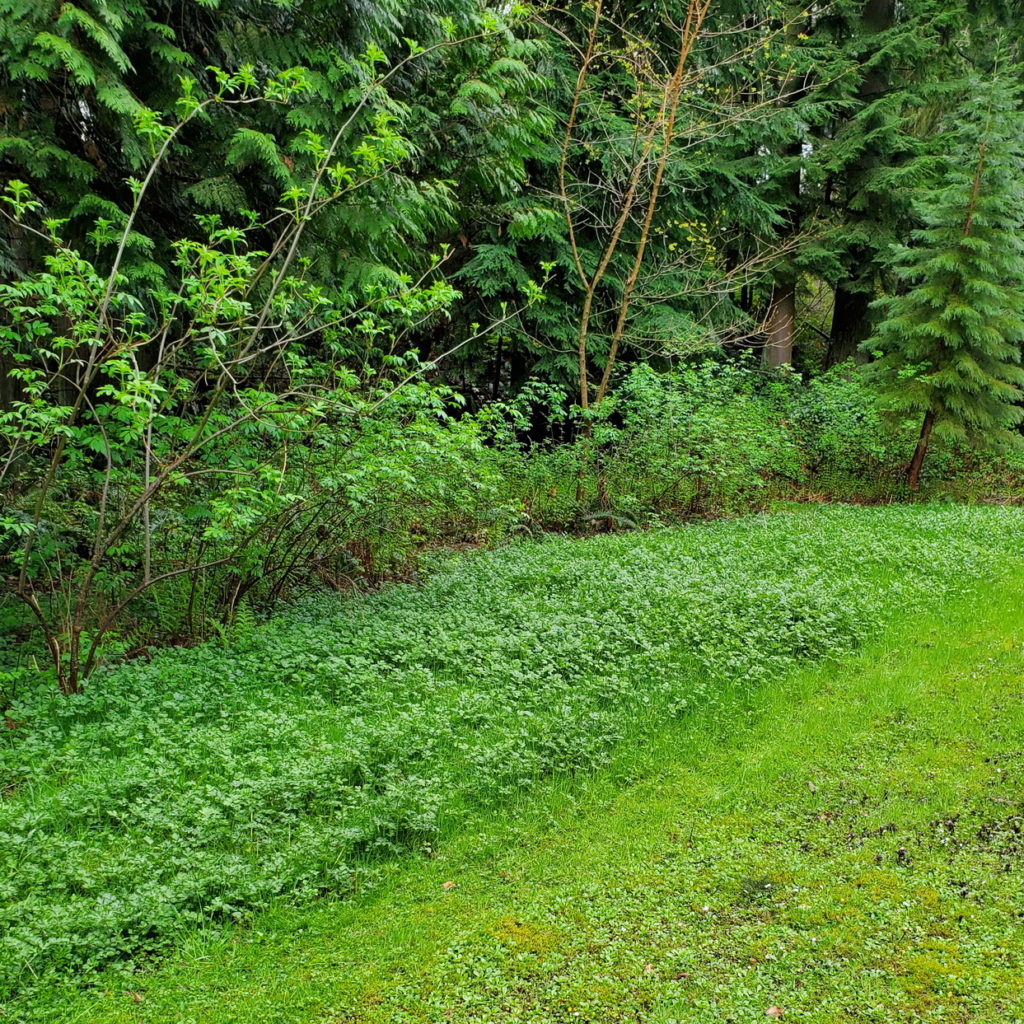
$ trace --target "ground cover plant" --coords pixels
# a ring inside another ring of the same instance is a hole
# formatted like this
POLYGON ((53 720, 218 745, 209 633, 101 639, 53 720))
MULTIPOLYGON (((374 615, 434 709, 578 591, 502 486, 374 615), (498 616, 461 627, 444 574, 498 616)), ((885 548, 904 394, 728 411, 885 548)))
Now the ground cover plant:
POLYGON ((195 936, 167 967, 125 989, 111 976, 104 990, 56 1007, 51 1019, 115 1023, 416 1024, 438 1021, 549 1024, 700 1024, 778 1019, 813 1024, 1008 1024, 1024 1018, 1022 994, 1020 760, 1024 566, 1015 557, 1000 579, 901 618, 855 657, 799 670, 658 732, 652 741, 625 751, 584 785, 552 787, 535 801, 481 821, 480 831, 439 844, 435 856, 397 870, 385 889, 361 901, 290 910, 279 907, 225 936, 195 936))
POLYGON ((834 507, 650 533, 520 545, 451 563, 421 587, 397 587, 352 600, 314 599, 261 627, 240 626, 228 643, 161 653, 152 662, 102 670, 81 694, 62 698, 43 684, 9 706, 2 750, 2 974, 5 998, 24 999, 60 981, 88 981, 90 971, 107 966, 129 975, 194 927, 231 923, 272 902, 301 903, 369 888, 389 858, 429 849, 485 809, 504 806, 549 775, 584 775, 607 760, 617 745, 689 712, 712 706, 735 687, 753 689, 805 659, 843 656, 897 612, 994 576, 1019 537, 1021 513, 1013 508, 909 506, 870 510, 834 507))

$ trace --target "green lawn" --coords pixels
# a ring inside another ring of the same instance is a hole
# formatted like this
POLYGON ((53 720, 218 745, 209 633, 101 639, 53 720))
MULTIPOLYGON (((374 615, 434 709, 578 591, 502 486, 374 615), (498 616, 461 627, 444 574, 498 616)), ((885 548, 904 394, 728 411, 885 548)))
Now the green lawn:
POLYGON ((773 1019, 813 1022, 966 1022, 1012 1024, 1024 1020, 1024 570, 1014 558, 1001 579, 933 601, 929 610, 900 614, 860 654, 781 675, 651 731, 648 742, 623 745, 614 761, 588 777, 552 783, 435 846, 432 857, 390 866, 378 890, 347 902, 265 910, 234 933, 195 934, 162 969, 139 975, 130 988, 116 975, 103 993, 55 996, 50 1020, 224 1024, 464 1022, 719 1024, 773 1019))

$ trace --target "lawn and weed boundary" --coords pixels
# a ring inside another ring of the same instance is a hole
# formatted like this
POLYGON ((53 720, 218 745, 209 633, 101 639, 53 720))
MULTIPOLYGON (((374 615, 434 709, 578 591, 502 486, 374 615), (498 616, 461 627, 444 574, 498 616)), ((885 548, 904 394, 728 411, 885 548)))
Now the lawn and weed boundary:
MULTIPOLYGON (((257 687, 276 667, 282 643, 324 656, 310 636, 326 637, 343 620, 352 636, 377 645, 370 673, 389 688, 365 693, 381 709, 381 722, 418 722, 419 761, 435 772, 409 773, 408 749, 391 763, 441 797, 425 828, 398 835, 383 829, 362 849, 347 848, 346 878, 374 881, 394 854, 432 846, 490 806, 503 808, 549 774, 576 771, 578 785, 624 741, 627 750, 685 709, 712 724, 732 681, 751 694, 804 659, 841 656, 892 618, 944 594, 966 593, 977 579, 995 579, 1014 538, 1020 514, 1007 509, 900 508, 889 510, 822 509, 630 538, 531 546, 470 561, 424 587, 375 596, 331 620, 312 607, 222 652, 182 652, 135 673, 161 673, 205 656, 233 670, 228 677, 204 677, 224 692, 255 675, 257 687), (424 601, 436 610, 434 629, 417 649, 391 617, 385 658, 380 606, 408 614, 407 626, 422 620, 424 601), (501 729, 478 718, 487 707, 531 713, 533 731, 519 731, 503 749, 501 729), (431 763, 421 747, 427 735, 437 738, 433 751, 459 749, 458 756, 431 763), (485 775, 491 790, 466 768, 500 764, 518 776, 485 775), (516 671, 513 690, 481 687, 502 669, 516 671), (522 673, 530 657, 548 667, 546 675, 522 673), (422 703, 402 709, 396 702, 402 693, 422 703), (534 758, 525 766, 513 756, 517 750, 534 758), (508 593, 518 594, 521 604, 509 607, 508 593), (476 720, 464 716, 470 696, 476 720), (590 723, 619 727, 607 734, 590 723), (437 713, 423 715, 426 697, 437 713), (601 682, 586 692, 580 680, 601 682)), ((182 756, 211 755, 210 733, 253 738, 273 697, 275 715, 295 714, 300 701, 308 712, 277 745, 262 741, 263 752, 291 751, 303 737, 305 759, 269 758, 261 776, 250 748, 247 775, 239 756, 210 764, 193 790, 208 796, 217 775, 263 785, 306 779, 304 810, 252 820, 249 835, 264 828, 263 850, 275 850, 275 828, 322 829, 320 850, 354 819, 339 822, 310 802, 310 751, 352 753, 352 744, 321 730, 338 725, 323 709, 352 707, 325 700, 323 689, 343 673, 336 661, 316 677, 308 660, 241 723, 242 703, 225 717, 224 702, 187 705, 158 694, 195 742, 182 756), (201 711, 212 719, 194 729, 201 711)), ((106 769, 112 785, 122 784, 136 721, 126 721, 83 700, 65 746, 52 754, 68 763, 77 755, 86 777, 49 790, 29 777, 5 809, 44 811, 58 796, 66 807, 106 769), (89 727, 104 738, 107 754, 89 775, 81 742, 89 727)), ((235 826, 220 813, 221 843, 194 844, 192 879, 205 864, 245 864, 235 826)), ((91 818, 93 853, 104 839, 123 860, 148 853, 139 831, 123 827, 105 837, 91 818)), ((262 903, 306 902, 327 887, 307 893, 295 884, 261 894, 262 903)), ((154 830, 167 814, 178 823, 197 806, 178 790, 178 818, 166 803, 152 808, 154 830)), ((158 952, 196 926, 186 918, 172 922, 151 948, 158 952)), ((305 863, 291 844, 275 863, 281 871, 305 863)), ((129 988, 130 951, 108 958, 129 988)), ((152 784, 170 792, 168 756, 152 758, 163 773, 152 784)), ((394 789, 364 783, 351 788, 393 799, 394 789)), ((324 770, 321 786, 339 792, 338 775, 324 770)), ((134 697, 154 692, 136 678, 134 697)), ((256 868, 219 878, 254 878, 256 868)), ((254 788, 246 794, 256 801, 268 791, 254 788)), ((431 801, 412 801, 418 815, 431 801)), ((94 797, 110 806, 110 792, 94 797)), ((86 827, 70 837, 81 843, 86 827)))

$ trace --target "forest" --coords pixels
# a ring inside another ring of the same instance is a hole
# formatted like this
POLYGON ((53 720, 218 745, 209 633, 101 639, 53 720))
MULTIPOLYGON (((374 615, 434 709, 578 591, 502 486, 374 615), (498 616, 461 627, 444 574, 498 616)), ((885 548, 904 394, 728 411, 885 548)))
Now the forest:
POLYGON ((1020 895, 1019 736, 1024 503, 1024 17, 1001 0, 555 0, 0 0, 0 989, 4 1020, 717 1022, 763 1019, 1006 1023, 1024 1018, 1014 972, 1024 968, 1024 945, 999 923, 1020 895), (547 904, 522 880, 598 850, 559 885, 593 887, 547 904), (507 862, 508 907, 485 896, 485 876, 519 844, 528 852, 507 862), (435 898, 461 904, 413 942, 435 898), (636 895, 675 877, 663 911, 636 895), (789 844, 783 854, 759 843, 769 820, 789 844), (731 851, 734 874, 691 872, 731 851), (667 866, 654 883, 623 850, 667 866), (906 949, 886 961, 871 927, 906 949), (788 743, 789 722, 805 722, 805 746, 788 743), (718 831, 678 815, 720 814, 718 831))

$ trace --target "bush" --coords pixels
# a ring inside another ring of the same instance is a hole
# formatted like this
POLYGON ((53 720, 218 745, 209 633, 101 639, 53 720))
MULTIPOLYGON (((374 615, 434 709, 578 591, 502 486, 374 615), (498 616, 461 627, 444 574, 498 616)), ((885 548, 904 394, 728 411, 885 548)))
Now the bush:
MULTIPOLYGON (((875 396, 856 368, 849 364, 807 381, 793 371, 768 371, 751 358, 728 361, 709 359, 663 373, 643 364, 634 366, 592 420, 592 437, 580 429, 574 443, 517 447, 509 433, 501 434, 502 471, 511 500, 519 498, 526 520, 541 527, 558 528, 595 522, 625 525, 653 524, 687 516, 743 512, 762 508, 771 498, 793 496, 808 488, 844 496, 869 496, 900 491, 902 467, 913 448, 914 425, 887 424, 876 409, 875 396)), ((936 477, 955 473, 966 465, 962 452, 936 456, 936 477)), ((545 393, 543 407, 551 407, 551 397, 545 393)), ((537 419, 537 411, 517 415, 537 419)))
POLYGON ((616 397, 617 409, 622 421, 621 439, 609 463, 609 476, 616 481, 647 481, 655 487, 649 497, 654 503, 698 497, 700 508, 728 507, 761 488, 771 478, 793 479, 800 475, 800 451, 785 422, 786 383, 768 378, 751 365, 707 362, 672 373, 658 374, 645 365, 633 368, 616 397))
MULTIPOLYGON (((231 469, 258 462, 267 439, 257 436, 228 438, 207 453, 219 471, 165 488, 150 514, 152 573, 185 571, 155 583, 126 603, 98 653, 107 664, 158 642, 188 642, 235 629, 239 619, 263 616, 277 601, 326 587, 338 589, 414 577, 424 552, 447 545, 490 546, 519 535, 556 531, 587 533, 764 509, 773 499, 815 495, 876 500, 904 494, 903 474, 914 445, 916 424, 887 424, 876 409, 873 394, 856 368, 847 365, 806 381, 792 371, 770 372, 751 361, 702 361, 667 373, 635 365, 584 430, 555 387, 532 381, 512 404, 493 404, 470 416, 461 409, 459 396, 434 384, 411 382, 384 401, 351 395, 363 411, 320 423, 282 449, 283 455, 267 478, 231 475, 231 469), (532 443, 529 431, 554 425, 568 441, 532 443)), ((76 604, 65 591, 87 571, 96 507, 76 494, 100 490, 72 472, 53 487, 34 552, 40 580, 51 587, 52 622, 69 617, 76 604), (48 566, 60 562, 66 572, 53 577, 48 566)), ((960 496, 1019 490, 1021 470, 1005 459, 936 442, 925 479, 960 496)), ((143 565, 145 523, 138 520, 109 553, 89 588, 94 598, 77 617, 85 650, 143 565)), ((10 692, 32 657, 46 661, 46 649, 39 644, 1 653, 0 686, 10 692)))

